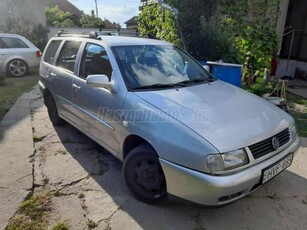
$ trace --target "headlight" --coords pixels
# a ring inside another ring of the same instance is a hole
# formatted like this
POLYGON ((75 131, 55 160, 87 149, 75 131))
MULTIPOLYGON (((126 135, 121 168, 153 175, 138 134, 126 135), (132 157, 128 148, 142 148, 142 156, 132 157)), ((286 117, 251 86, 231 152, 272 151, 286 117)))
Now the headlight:
POLYGON ((299 135, 298 134, 295 124, 293 124, 290 128, 290 129, 292 140, 297 139, 295 138, 299 135))
POLYGON ((249 161, 246 153, 244 149, 240 149, 242 150, 238 150, 229 152, 223 154, 215 155, 210 155, 206 157, 206 167, 210 173, 213 173, 225 171, 239 167, 248 164, 249 161))

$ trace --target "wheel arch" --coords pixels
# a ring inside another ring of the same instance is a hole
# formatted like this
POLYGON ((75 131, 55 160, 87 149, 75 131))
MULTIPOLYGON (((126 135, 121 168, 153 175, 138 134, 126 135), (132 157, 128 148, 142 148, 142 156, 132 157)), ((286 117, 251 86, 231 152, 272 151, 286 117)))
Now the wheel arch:
POLYGON ((147 144, 156 152, 155 148, 146 140, 138 135, 132 134, 128 136, 127 136, 123 144, 122 154, 123 156, 123 160, 125 159, 131 150, 138 146, 142 144, 147 144))

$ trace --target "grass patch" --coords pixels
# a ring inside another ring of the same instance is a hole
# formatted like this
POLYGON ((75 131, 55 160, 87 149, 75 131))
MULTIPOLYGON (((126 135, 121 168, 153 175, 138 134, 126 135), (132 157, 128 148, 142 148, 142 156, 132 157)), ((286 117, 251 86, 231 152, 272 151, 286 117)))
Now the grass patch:
POLYGON ((288 94, 288 100, 291 111, 291 114, 295 120, 297 129, 298 129, 299 136, 303 137, 307 137, 307 99, 305 99, 296 95, 292 94, 288 94))
POLYGON ((47 214, 50 209, 51 199, 50 194, 46 192, 42 192, 32 196, 27 200, 20 204, 20 208, 16 215, 11 219, 9 225, 4 229, 9 230, 16 230, 20 229, 25 230, 41 230, 46 229, 47 223, 47 214))
POLYGON ((301 97, 294 94, 289 93, 287 94, 288 100, 289 101, 296 104, 303 105, 307 107, 307 99, 301 97))
POLYGON ((59 222, 51 226, 53 227, 49 228, 52 230, 69 230, 69 224, 64 221, 60 221, 62 222, 59 222))
POLYGON ((4 85, 0 85, 0 120, 2 120, 5 115, 14 104, 18 98, 19 97, 24 93, 28 92, 38 83, 39 77, 39 76, 37 72, 33 72, 26 76, 19 78, 6 78, 4 82, 4 85))

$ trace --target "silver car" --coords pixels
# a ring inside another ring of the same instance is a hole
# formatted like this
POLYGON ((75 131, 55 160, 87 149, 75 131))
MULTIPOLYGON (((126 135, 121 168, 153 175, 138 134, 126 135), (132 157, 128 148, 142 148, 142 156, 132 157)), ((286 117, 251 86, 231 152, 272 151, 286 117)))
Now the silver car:
POLYGON ((170 194, 197 203, 210 206, 223 205, 241 198, 255 190, 291 165, 295 153, 299 147, 300 142, 293 118, 279 108, 264 100, 239 88, 215 79, 187 53, 169 43, 156 40, 136 38, 104 36, 97 37, 93 35, 89 37, 64 35, 55 37, 49 41, 40 65, 40 87, 51 120, 54 125, 62 125, 64 120, 74 126, 112 153, 123 162, 123 175, 130 191, 137 199, 154 205, 164 199, 170 194))
POLYGON ((0 74, 4 74, 15 77, 21 77, 25 75, 28 70, 37 69, 39 65, 41 57, 41 53, 39 49, 24 37, 19 35, 11 34, 0 34, 0 74))

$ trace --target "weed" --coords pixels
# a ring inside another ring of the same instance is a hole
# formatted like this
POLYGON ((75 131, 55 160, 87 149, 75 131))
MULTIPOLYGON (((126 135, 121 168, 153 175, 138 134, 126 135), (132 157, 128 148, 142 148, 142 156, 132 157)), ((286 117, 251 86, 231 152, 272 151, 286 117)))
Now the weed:
POLYGON ((35 142, 39 142, 43 140, 44 138, 45 137, 40 137, 33 135, 33 141, 35 142))
POLYGON ((96 228, 98 226, 97 223, 92 220, 88 219, 87 221, 87 225, 89 230, 96 228))
POLYGON ((276 193, 271 193, 273 194, 269 194, 266 196, 270 199, 274 200, 278 200, 278 197, 276 193))
POLYGON ((82 202, 81 207, 83 210, 87 210, 88 207, 83 203, 82 202))
POLYGON ((302 203, 306 205, 307 205, 307 201, 306 200, 302 200, 302 203))
POLYGON ((43 181, 43 182, 45 185, 49 183, 49 179, 48 178, 44 178, 43 181))
POLYGON ((64 221, 61 221, 57 223, 53 225, 52 224, 51 230, 69 230, 69 225, 68 223, 64 221))
POLYGON ((67 155, 67 151, 65 150, 61 150, 61 149, 57 151, 55 155, 59 154, 63 155, 67 155))
POLYGON ((79 199, 81 199, 85 198, 85 194, 84 193, 80 193, 78 196, 79 199))

